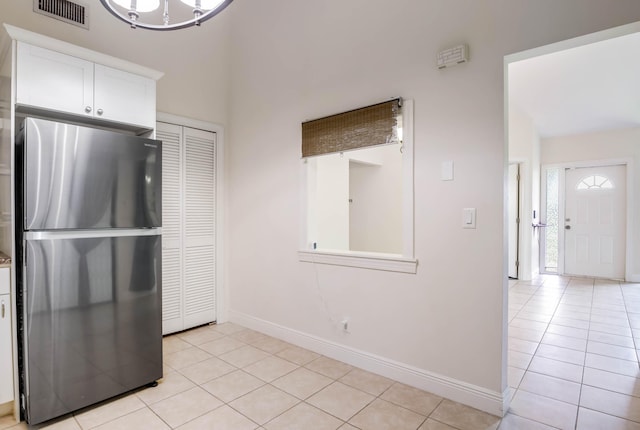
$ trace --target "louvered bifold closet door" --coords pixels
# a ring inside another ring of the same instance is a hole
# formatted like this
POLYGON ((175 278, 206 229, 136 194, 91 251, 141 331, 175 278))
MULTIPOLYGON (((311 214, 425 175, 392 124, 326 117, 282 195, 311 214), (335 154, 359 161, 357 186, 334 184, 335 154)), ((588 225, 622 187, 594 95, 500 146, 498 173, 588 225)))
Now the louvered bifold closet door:
POLYGON ((163 222, 162 231, 162 298, 163 334, 179 331, 183 329, 183 319, 184 315, 182 277, 182 203, 181 199, 182 181, 181 143, 182 137, 182 127, 171 124, 157 123, 156 138, 162 141, 162 218, 163 222))
POLYGON ((215 237, 216 227, 215 222, 216 216, 216 137, 214 133, 184 127, 185 151, 185 171, 184 252, 185 286, 184 290, 185 312, 185 328, 216 321, 215 272, 216 268, 215 237))

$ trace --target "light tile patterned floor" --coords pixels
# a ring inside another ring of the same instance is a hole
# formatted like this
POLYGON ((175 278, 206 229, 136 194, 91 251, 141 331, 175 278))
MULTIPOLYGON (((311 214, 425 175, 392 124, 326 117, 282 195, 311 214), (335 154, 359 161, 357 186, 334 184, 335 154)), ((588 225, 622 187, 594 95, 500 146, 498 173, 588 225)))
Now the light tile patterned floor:
POLYGON ((640 430, 640 368, 638 359, 640 354, 640 285, 580 278, 573 278, 544 275, 531 282, 510 281, 509 296, 509 357, 508 378, 514 394, 508 416, 501 425, 501 429, 557 428, 566 429, 640 430), (510 421, 523 418, 535 421, 523 424, 519 421, 510 421))
MULTIPOLYGON (((393 381, 230 323, 198 328, 164 338, 165 376, 158 387, 145 389, 76 413, 39 427, 55 430, 100 429, 139 429, 285 430, 349 430, 436 430, 621 429, 640 430, 640 373, 638 362, 640 343, 640 285, 546 276, 542 276, 532 282, 509 281, 509 360, 508 375, 513 397, 509 413, 502 419, 393 381)), ((25 423, 16 424, 8 417, 0 418, 0 429, 27 429, 25 423)))

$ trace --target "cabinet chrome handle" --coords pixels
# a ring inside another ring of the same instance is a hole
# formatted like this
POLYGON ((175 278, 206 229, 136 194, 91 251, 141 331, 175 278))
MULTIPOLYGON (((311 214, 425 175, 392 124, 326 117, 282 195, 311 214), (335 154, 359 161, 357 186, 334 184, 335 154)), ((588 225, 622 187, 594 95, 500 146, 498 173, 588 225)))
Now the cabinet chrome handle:
POLYGON ((92 110, 93 109, 89 106, 86 106, 84 110, 85 110, 86 113, 90 113, 92 110))
POLYGON ((4 301, 2 301, 1 308, 1 318, 4 318, 5 316, 5 305, 4 301))
POLYGON ((103 109, 98 109, 97 112, 98 115, 102 115, 103 113, 103 109))

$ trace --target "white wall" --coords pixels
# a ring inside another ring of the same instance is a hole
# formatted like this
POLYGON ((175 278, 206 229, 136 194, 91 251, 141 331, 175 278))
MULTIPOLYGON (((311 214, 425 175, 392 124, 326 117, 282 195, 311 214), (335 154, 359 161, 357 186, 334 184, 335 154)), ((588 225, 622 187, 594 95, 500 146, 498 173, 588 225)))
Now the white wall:
POLYGON ((273 324, 331 343, 339 344, 416 369, 416 375, 435 374, 497 394, 507 387, 503 370, 505 329, 505 256, 503 218, 505 155, 503 83, 503 59, 505 55, 640 19, 640 3, 634 0, 593 0, 535 1, 399 0, 392 3, 380 0, 281 0, 273 2, 235 1, 231 34, 231 101, 229 137, 228 277, 233 318, 273 324), (415 254, 420 263, 415 275, 298 262, 301 199, 299 170, 301 122, 398 96, 415 99, 415 254), (436 70, 434 57, 439 50, 468 42, 472 61, 448 70, 436 70), (477 207, 477 229, 461 229, 461 212, 464 207, 477 207), (455 181, 440 181, 440 165, 443 160, 455 161, 455 181), (326 314, 350 316, 350 334, 341 333, 326 314), (264 228, 264 219, 270 219, 269 229, 264 228))
POLYGON ((640 226, 637 221, 640 217, 640 206, 636 203, 640 201, 640 174, 636 171, 640 166, 640 128, 625 129, 544 139, 542 141, 542 152, 541 160, 543 164, 558 164, 574 162, 596 161, 622 159, 632 160, 633 177, 630 190, 634 190, 631 205, 632 209, 630 221, 632 230, 627 232, 627 237, 630 242, 631 262, 630 273, 634 282, 640 282, 640 226))
POLYGON ((520 187, 520 239, 519 246, 520 250, 519 259, 520 264, 518 278, 522 280, 531 280, 533 276, 539 273, 539 230, 533 228, 532 224, 539 222, 540 204, 540 139, 532 120, 517 106, 510 103, 509 108, 508 140, 509 144, 508 151, 509 162, 521 164, 520 176, 521 180, 520 187), (534 210, 536 214, 536 219, 532 218, 534 210))
POLYGON ((201 27, 169 32, 146 31, 142 29, 133 30, 126 24, 116 19, 97 1, 82 1, 89 9, 89 31, 33 12, 33 0, 1 0, 0 5, 0 23, 6 23, 152 68, 166 73, 157 84, 157 106, 159 111, 225 125, 227 121, 229 66, 229 46, 230 12, 235 5, 231 5, 224 11, 201 27))
POLYGON ((330 154, 306 159, 303 167, 306 171, 307 188, 307 240, 303 241, 306 249, 312 249, 315 242, 318 249, 347 251, 351 250, 402 254, 402 158, 399 153, 399 145, 386 145, 340 153, 330 154))
MULTIPOLYGON (((379 161, 375 164, 370 164, 352 161, 349 166, 349 221, 350 249, 356 251, 402 254, 403 249, 402 222, 402 202, 403 198, 402 181, 402 156, 399 145, 390 145, 367 149, 362 151, 378 154, 379 161)), ((362 152, 357 150, 354 154, 362 152)))
POLYGON ((309 160, 309 163, 315 163, 316 177, 314 181, 316 185, 315 193, 310 194, 309 199, 314 201, 317 235, 310 237, 310 242, 316 242, 319 249, 349 250, 349 191, 348 187, 349 179, 349 158, 336 153, 309 160))
POLYGON ((503 188, 506 150, 503 133, 503 55, 619 25, 640 19, 640 4, 635 0, 593 0, 536 1, 400 0, 391 3, 380 0, 322 0, 236 1, 219 16, 199 27, 168 34, 131 29, 109 16, 97 2, 91 2, 91 30, 87 31, 33 13, 31 0, 3 0, 0 4, 0 20, 166 72, 158 87, 158 110, 227 125, 227 278, 233 315, 245 315, 410 367, 418 374, 438 375, 490 393, 501 393, 506 387, 504 360, 505 283, 503 232, 503 188), (415 254, 420 262, 417 275, 302 263, 297 258, 301 217, 300 122, 389 99, 395 95, 415 99, 415 254), (471 62, 442 72, 435 68, 435 52, 464 42, 470 45, 471 62), (462 207, 478 208, 478 228, 470 231, 459 228, 462 207), (327 312, 351 317, 349 336, 336 329, 327 312), (440 182, 440 162, 455 161, 455 181, 440 182))
MULTIPOLYGON (((0 109, 0 251, 11 257, 13 239, 11 233, 11 225, 10 221, 12 204, 11 199, 11 179, 9 167, 11 164, 11 135, 12 129, 11 125, 10 110, 4 109, 0 109)), ((10 100, 10 86, 8 80, 0 78, 0 103, 5 100, 10 100)))

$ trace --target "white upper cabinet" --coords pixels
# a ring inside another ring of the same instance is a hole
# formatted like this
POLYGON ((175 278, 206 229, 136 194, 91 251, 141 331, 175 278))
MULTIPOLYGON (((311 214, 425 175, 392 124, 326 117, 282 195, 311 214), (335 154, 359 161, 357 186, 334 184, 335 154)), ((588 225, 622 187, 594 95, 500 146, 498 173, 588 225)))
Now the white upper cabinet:
POLYGON ((86 116, 85 107, 93 108, 93 99, 94 63, 24 43, 18 41, 17 66, 17 82, 16 103, 86 116))
POLYGON ((142 126, 151 129, 155 127, 156 93, 154 79, 142 76, 22 42, 18 42, 17 61, 17 87, 16 100, 17 104, 117 122, 142 126))
POLYGON ((132 123, 155 128, 156 82, 152 79, 98 64, 95 64, 94 75, 94 97, 95 115, 112 121, 132 123))

